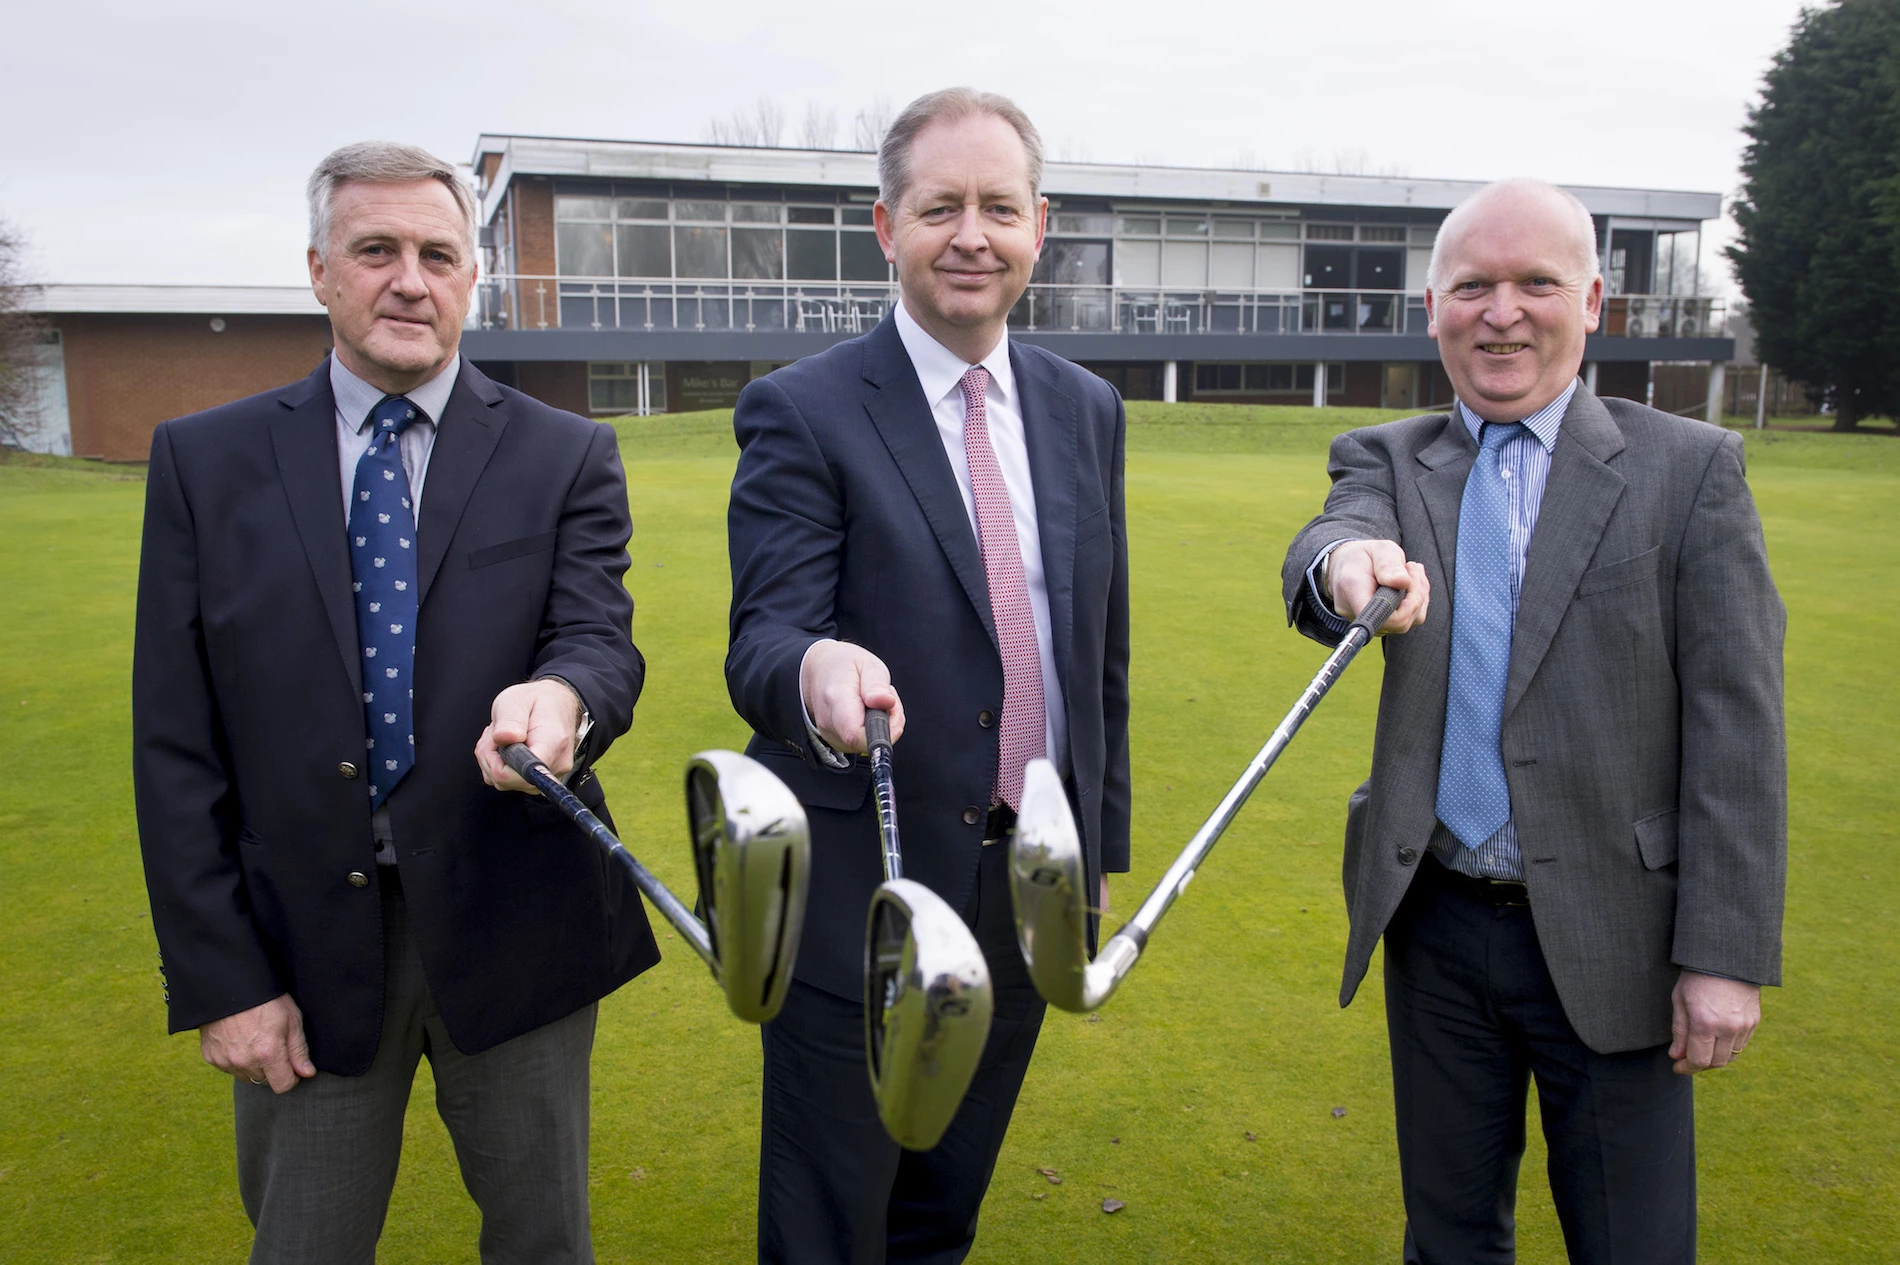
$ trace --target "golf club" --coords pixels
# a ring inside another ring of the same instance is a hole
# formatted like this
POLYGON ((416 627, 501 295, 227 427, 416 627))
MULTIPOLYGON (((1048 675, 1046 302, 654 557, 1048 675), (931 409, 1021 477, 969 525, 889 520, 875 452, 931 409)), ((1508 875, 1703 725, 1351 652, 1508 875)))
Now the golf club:
POLYGON ((1010 882, 1019 943, 1034 985, 1047 1003, 1072 1012, 1091 1012, 1105 1003, 1140 958, 1152 930, 1194 877, 1197 869, 1308 716, 1403 598, 1397 590, 1380 587, 1241 777, 1203 823, 1132 918, 1111 937, 1092 962, 1087 955, 1087 931, 1092 893, 1087 888, 1083 850, 1059 773, 1047 760, 1032 761, 1026 769, 1021 809, 1011 844, 1010 882))
POLYGON ((929 1150, 937 1144, 954 1117, 979 1063, 992 1019, 993 999, 987 963, 969 928, 941 897, 921 883, 904 878, 896 814, 888 711, 869 710, 866 725, 886 879, 874 894, 868 915, 865 966, 866 1057, 880 1118, 889 1135, 907 1150, 929 1150))
POLYGON ((745 1022, 764 1023, 776 1016, 790 982, 804 920, 810 865, 808 829, 804 810, 790 790, 767 769, 742 754, 720 750, 704 751, 689 759, 685 775, 687 807, 703 923, 626 849, 619 839, 523 744, 510 744, 500 752, 507 764, 574 822, 627 871, 639 889, 712 970, 733 1014, 745 1022))

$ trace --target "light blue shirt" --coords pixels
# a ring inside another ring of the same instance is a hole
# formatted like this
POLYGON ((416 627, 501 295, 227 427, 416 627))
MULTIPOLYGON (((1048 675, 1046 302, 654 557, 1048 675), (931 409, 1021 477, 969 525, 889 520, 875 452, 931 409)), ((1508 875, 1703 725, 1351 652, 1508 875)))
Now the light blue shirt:
MULTIPOLYGON (((1517 616, 1529 546, 1537 523, 1559 427, 1579 385, 1574 379, 1560 396, 1522 421, 1525 429, 1499 449, 1500 476, 1507 482, 1510 519, 1510 596, 1513 627, 1517 616)), ((1447 867, 1472 876, 1523 882, 1523 870, 1513 817, 1476 849, 1468 849, 1443 827, 1435 829, 1429 846, 1434 855, 1447 867)), ((1324 626, 1343 636, 1349 622, 1335 614, 1319 590, 1317 570, 1339 541, 1328 544, 1307 572, 1311 606, 1324 626)), ((1485 422, 1459 401, 1458 416, 1476 443, 1485 422)))

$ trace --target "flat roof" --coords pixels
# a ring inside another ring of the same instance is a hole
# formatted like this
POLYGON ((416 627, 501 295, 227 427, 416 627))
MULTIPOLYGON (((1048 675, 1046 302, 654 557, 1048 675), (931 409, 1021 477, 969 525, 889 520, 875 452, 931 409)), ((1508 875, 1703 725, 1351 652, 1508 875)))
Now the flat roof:
MULTIPOLYGON (((479 173, 483 155, 498 154, 502 161, 484 196, 484 222, 492 218, 502 192, 514 175, 558 176, 871 189, 877 185, 875 154, 860 152, 484 134, 477 141, 473 163, 479 173)), ((1125 164, 1051 162, 1045 165, 1044 190, 1046 194, 1204 203, 1302 205, 1448 210, 1489 182, 1125 164)), ((1722 215, 1720 193, 1565 185, 1593 214, 1700 222, 1722 215)))
POLYGON ((308 286, 261 286, 52 284, 24 287, 24 308, 47 313, 155 313, 212 315, 251 314, 323 315, 325 311, 308 286))

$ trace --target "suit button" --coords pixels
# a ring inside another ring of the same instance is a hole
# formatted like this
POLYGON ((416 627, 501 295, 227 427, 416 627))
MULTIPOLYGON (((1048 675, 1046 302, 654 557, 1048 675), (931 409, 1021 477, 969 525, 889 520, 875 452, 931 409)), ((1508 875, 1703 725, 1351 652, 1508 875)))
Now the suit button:
POLYGON ((990 710, 986 709, 979 712, 977 719, 979 726, 987 729, 994 727, 996 720, 995 713, 990 710))
POLYGON ((339 762, 337 767, 340 775, 347 780, 354 780, 358 775, 358 767, 349 761, 339 762))
POLYGON ((965 825, 977 825, 984 816, 976 806, 967 806, 962 813, 962 819, 965 825))
POLYGON ((1411 866, 1418 860, 1419 854, 1416 849, 1408 846, 1397 850, 1397 859, 1403 866, 1411 866))
POLYGON ((359 871, 352 871, 347 875, 347 880, 351 886, 361 889, 367 886, 369 882, 367 875, 359 871))

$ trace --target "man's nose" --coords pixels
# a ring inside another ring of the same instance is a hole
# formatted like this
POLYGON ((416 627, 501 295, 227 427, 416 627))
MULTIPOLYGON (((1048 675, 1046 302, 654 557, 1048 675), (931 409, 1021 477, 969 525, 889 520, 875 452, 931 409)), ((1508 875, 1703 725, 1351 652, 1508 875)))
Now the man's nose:
POLYGON ((1499 329, 1509 328, 1521 319, 1523 310, 1522 298, 1515 283, 1506 281, 1494 286, 1484 313, 1486 322, 1499 329))
POLYGON ((957 222, 956 232, 952 244, 958 249, 967 253, 977 253, 987 248, 987 239, 979 208, 975 205, 968 205, 963 210, 957 222))
POLYGON ((392 283, 392 287, 396 293, 405 298, 418 299, 428 296, 427 286, 422 273, 419 252, 404 251, 401 257, 401 266, 392 283))

